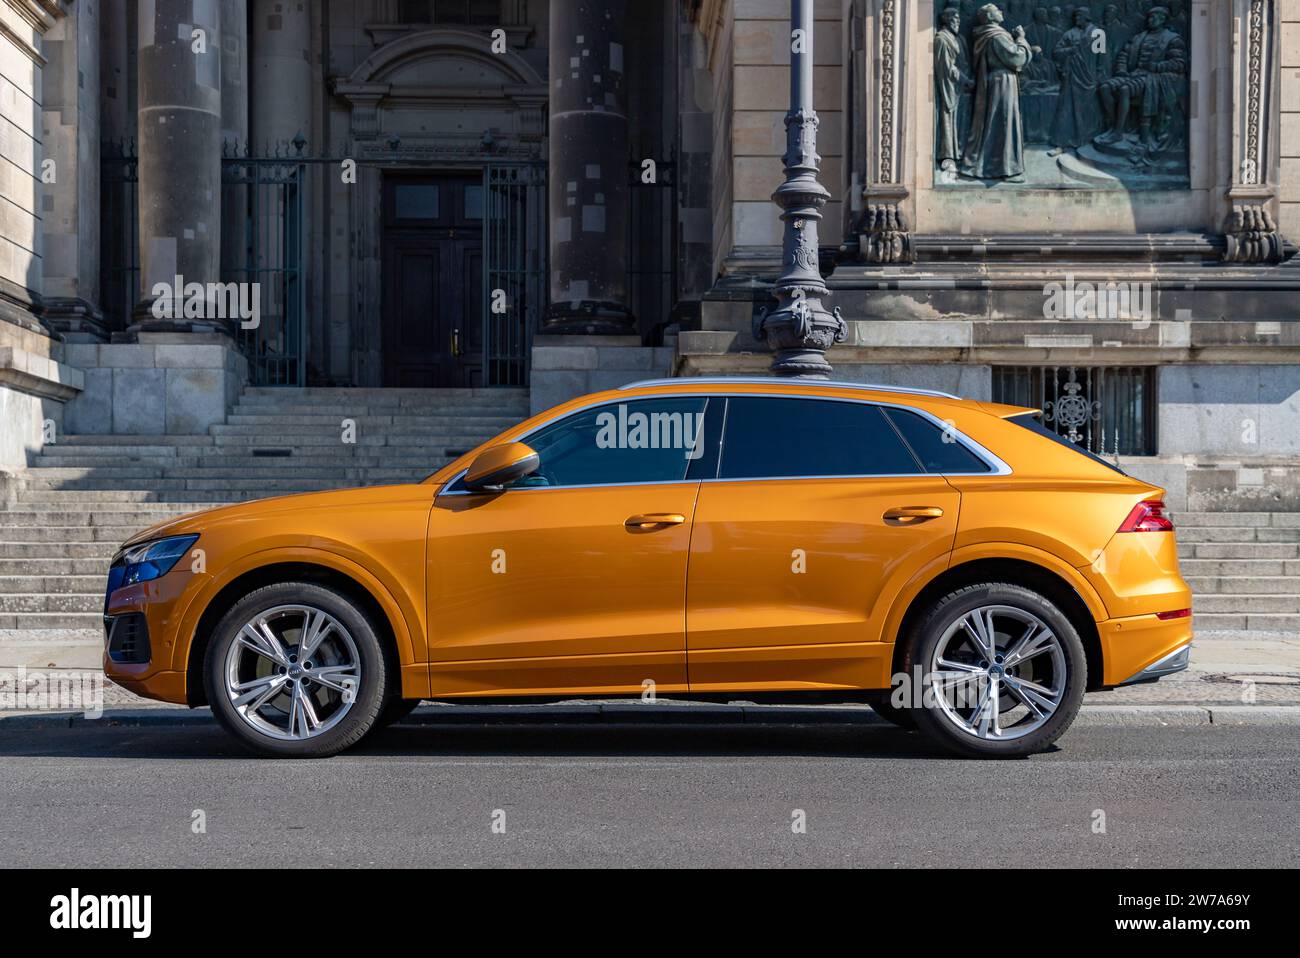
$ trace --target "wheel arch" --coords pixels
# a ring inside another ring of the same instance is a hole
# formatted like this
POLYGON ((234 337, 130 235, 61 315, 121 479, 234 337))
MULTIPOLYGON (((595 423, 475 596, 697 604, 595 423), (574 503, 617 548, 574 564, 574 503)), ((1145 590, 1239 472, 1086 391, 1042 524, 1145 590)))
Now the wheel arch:
POLYGON ((367 586, 358 579, 341 570, 321 563, 304 560, 271 562, 245 571, 224 585, 206 604, 195 627, 189 646, 185 668, 187 704, 192 708, 208 704, 202 675, 205 657, 214 629, 222 617, 240 598, 261 587, 287 582, 308 582, 332 589, 354 601, 366 612, 378 628, 381 645, 389 655, 394 671, 400 675, 401 658, 397 632, 390 614, 367 586))
POLYGON ((1070 621, 1079 634, 1086 655, 1089 692, 1102 686, 1104 658, 1093 606, 1074 584, 1050 566, 1021 557, 982 557, 951 565, 928 581, 912 598, 890 637, 894 645, 890 675, 898 675, 906 651, 904 638, 915 621, 939 597, 958 588, 980 582, 1006 582, 1032 589, 1052 601, 1070 621))

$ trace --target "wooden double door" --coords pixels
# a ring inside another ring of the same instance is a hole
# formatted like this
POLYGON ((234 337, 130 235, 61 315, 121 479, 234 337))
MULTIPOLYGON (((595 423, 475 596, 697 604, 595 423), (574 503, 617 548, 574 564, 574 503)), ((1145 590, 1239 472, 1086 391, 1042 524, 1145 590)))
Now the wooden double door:
POLYGON ((383 293, 382 344, 384 385, 391 387, 458 387, 483 385, 483 344, 484 288, 483 238, 484 190, 481 172, 447 174, 387 175, 384 182, 384 227, 382 249, 383 293))

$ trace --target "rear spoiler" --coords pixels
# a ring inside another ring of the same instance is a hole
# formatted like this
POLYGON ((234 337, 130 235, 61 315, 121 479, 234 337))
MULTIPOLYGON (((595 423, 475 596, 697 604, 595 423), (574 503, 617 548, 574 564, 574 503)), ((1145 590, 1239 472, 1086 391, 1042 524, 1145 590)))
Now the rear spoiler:
POLYGON ((1036 417, 1041 415, 1041 409, 981 401, 977 405, 984 411, 1000 418, 1007 419, 1022 415, 1031 414, 1036 417))

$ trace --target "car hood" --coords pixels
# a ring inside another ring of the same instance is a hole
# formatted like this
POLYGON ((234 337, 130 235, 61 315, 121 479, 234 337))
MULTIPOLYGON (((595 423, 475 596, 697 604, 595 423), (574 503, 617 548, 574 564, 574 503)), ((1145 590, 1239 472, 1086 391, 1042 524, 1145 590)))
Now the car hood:
POLYGON ((344 508, 355 509, 413 497, 432 497, 433 488, 424 483, 406 483, 294 494, 219 506, 187 514, 155 524, 133 535, 122 544, 123 548, 142 542, 167 536, 197 533, 217 525, 247 521, 291 511, 325 508, 332 509, 344 508))

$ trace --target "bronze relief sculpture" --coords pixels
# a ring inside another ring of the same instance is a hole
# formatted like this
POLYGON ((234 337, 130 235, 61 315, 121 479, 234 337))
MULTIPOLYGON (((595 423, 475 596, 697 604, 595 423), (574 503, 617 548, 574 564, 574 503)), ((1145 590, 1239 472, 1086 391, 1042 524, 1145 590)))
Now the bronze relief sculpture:
POLYGON ((938 2, 934 48, 936 186, 961 190, 989 186, 1037 189, 1103 189, 1127 191, 1188 188, 1189 24, 1185 2, 1127 2, 1121 0, 1053 6, 1026 0, 976 6, 968 0, 938 2))

